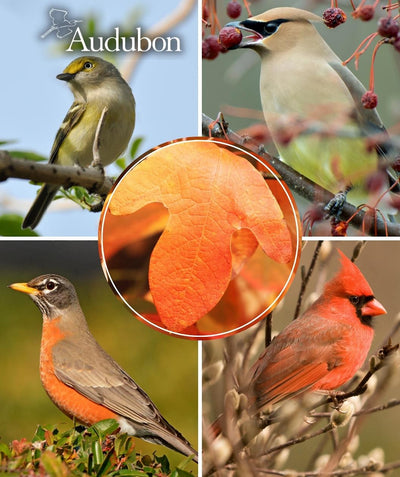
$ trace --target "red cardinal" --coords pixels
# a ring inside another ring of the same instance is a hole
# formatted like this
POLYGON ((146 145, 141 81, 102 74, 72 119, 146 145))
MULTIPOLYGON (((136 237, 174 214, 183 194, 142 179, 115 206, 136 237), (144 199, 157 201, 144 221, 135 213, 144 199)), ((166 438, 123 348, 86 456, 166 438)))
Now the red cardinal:
POLYGON ((340 250, 342 268, 334 278, 326 284, 322 295, 297 319, 291 322, 270 344, 252 367, 249 374, 252 399, 250 401, 256 412, 260 411, 263 407, 300 394, 307 391, 334 390, 348 381, 364 363, 370 348, 374 333, 372 326, 372 317, 386 313, 384 307, 374 298, 372 290, 360 271, 340 250))

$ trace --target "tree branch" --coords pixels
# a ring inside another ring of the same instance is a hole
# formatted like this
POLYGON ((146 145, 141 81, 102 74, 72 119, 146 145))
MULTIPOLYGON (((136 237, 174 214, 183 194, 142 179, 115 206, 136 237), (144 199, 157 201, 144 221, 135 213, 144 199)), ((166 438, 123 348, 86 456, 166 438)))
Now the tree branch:
MULTIPOLYGON (((169 31, 184 20, 196 6, 196 0, 181 0, 177 7, 169 14, 149 29, 145 31, 143 35, 151 39, 160 36, 169 31)), ((141 51, 126 57, 130 59, 120 68, 122 76, 128 83, 142 55, 141 51)))
POLYGON ((43 182, 62 186, 66 188, 76 185, 84 187, 91 192, 104 196, 108 194, 113 184, 112 179, 107 177, 96 167, 83 168, 75 166, 62 166, 53 164, 43 163, 13 157, 6 151, 0 151, 0 181, 4 181, 10 178, 15 178, 29 180, 36 182, 43 182))
MULTIPOLYGON (((243 146, 259 155, 269 164, 273 167, 286 183, 290 189, 312 203, 319 202, 327 204, 335 195, 314 183, 278 159, 265 152, 260 152, 260 145, 253 141, 242 137, 227 127, 226 128, 226 136, 218 123, 214 123, 209 117, 204 114, 202 116, 202 134, 205 136, 211 136, 217 138, 226 138, 235 143, 243 146)), ((386 223, 379 217, 375 218, 358 209, 345 201, 343 208, 339 218, 344 221, 351 219, 351 225, 371 235, 386 236, 400 236, 400 224, 394 223, 386 223)))

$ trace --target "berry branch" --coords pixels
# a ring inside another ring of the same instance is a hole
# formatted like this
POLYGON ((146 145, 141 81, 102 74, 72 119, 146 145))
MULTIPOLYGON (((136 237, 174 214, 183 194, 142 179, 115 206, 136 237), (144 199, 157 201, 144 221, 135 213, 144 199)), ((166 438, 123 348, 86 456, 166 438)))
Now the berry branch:
MULTIPOLYGON (((220 125, 203 114, 202 119, 202 132, 204 136, 220 137, 229 139, 231 141, 244 146, 258 154, 274 168, 286 183, 290 189, 313 204, 310 215, 305 215, 303 224, 308 225, 309 220, 313 224, 317 219, 322 220, 326 214, 324 211, 324 205, 328 203, 334 196, 332 193, 314 183, 278 159, 261 150, 259 144, 250 138, 243 137, 234 132, 226 126, 226 136, 220 125)), ((350 224, 366 234, 385 236, 400 236, 400 224, 391 223, 387 223, 374 213, 376 212, 368 210, 366 212, 346 202, 343 207, 340 217, 339 224, 336 220, 332 220, 333 234, 337 233, 341 227, 342 235, 346 234, 347 229, 350 224)), ((308 230, 304 230, 305 235, 308 230)))

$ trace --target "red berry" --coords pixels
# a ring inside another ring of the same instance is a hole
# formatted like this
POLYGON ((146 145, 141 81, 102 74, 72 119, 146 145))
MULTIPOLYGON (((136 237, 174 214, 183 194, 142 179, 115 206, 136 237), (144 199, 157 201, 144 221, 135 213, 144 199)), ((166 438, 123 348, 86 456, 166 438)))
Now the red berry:
POLYGON ((239 17, 241 13, 242 8, 240 4, 236 1, 235 0, 231 0, 227 5, 227 14, 230 18, 234 19, 239 17))
POLYGON ((364 108, 369 109, 374 109, 377 105, 378 101, 378 97, 377 96, 373 91, 369 90, 370 91, 365 92, 361 99, 362 104, 364 108))
POLYGON ((223 49, 228 49, 239 44, 241 44, 240 43, 242 39, 242 35, 241 31, 237 28, 227 26, 229 27, 224 27, 220 30, 219 35, 219 41, 223 49))
POLYGON ((399 31, 399 26, 396 20, 394 20, 391 16, 387 16, 382 18, 378 21, 378 32, 381 36, 389 38, 395 37, 398 35, 399 31))
POLYGON ((217 57, 220 51, 220 45, 218 41, 218 39, 215 35, 211 35, 202 41, 202 58, 211 60, 217 57))
POLYGON ((375 8, 371 5, 364 5, 359 9, 358 16, 362 21, 368 21, 372 19, 374 15, 375 11, 375 8))
POLYGON ((399 52, 400 52, 400 34, 398 34, 393 43, 394 48, 399 52))
POLYGON ((330 8, 326 10, 325 10, 323 14, 323 19, 325 24, 330 28, 335 28, 346 21, 347 17, 343 10, 339 8, 330 8))
POLYGON ((209 51, 209 46, 207 41, 205 40, 203 40, 202 43, 202 58, 204 59, 208 59, 209 51))

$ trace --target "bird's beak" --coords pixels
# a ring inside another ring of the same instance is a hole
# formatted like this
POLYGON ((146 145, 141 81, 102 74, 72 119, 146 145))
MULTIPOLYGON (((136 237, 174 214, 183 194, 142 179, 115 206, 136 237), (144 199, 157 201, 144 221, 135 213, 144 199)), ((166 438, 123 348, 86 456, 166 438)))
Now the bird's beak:
POLYGON ((362 315, 365 316, 376 316, 384 314, 388 313, 387 312, 386 310, 380 302, 374 298, 372 300, 367 302, 361 309, 362 315))
POLYGON ((32 295, 37 295, 39 294, 39 290, 36 289, 31 287, 26 283, 16 283, 9 285, 10 288, 17 291, 27 294, 32 295))
POLYGON ((75 74, 69 73, 61 73, 56 76, 57 79, 69 82, 70 81, 75 78, 75 74))
POLYGON ((230 50, 244 47, 249 47, 255 44, 264 39, 262 35, 256 31, 248 27, 246 27, 240 22, 230 22, 224 26, 237 28, 241 30, 244 34, 241 42, 233 47, 229 48, 230 50), (245 33, 250 33, 246 36, 244 35, 245 33))

